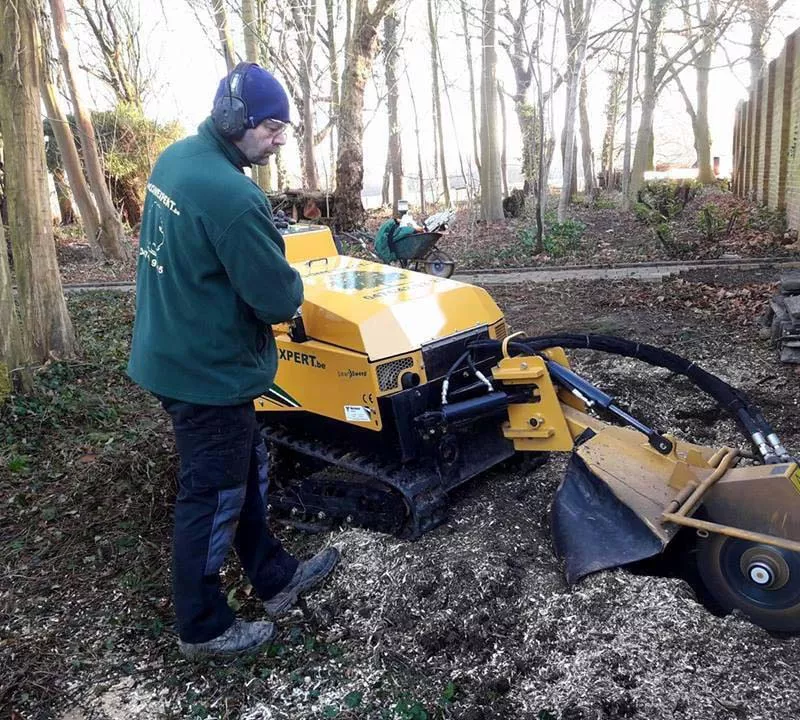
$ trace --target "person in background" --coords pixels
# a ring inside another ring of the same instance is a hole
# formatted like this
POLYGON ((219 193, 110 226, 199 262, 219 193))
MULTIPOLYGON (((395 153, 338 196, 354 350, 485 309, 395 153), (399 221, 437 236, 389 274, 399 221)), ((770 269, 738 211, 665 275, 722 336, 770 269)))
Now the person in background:
POLYGON ((259 65, 242 63, 220 82, 210 117, 199 126, 198 133, 173 144, 159 156, 148 182, 141 230, 136 285, 136 311, 128 374, 138 384, 158 397, 172 420, 180 466, 173 535, 173 593, 180 649, 187 658, 248 653, 267 647, 277 633, 273 622, 237 620, 220 588, 220 570, 232 545, 268 616, 276 618, 292 609, 300 595, 319 585, 330 574, 340 557, 337 549, 328 547, 303 563, 292 556, 270 532, 267 523, 268 454, 256 420, 253 400, 271 388, 278 363, 271 325, 292 319, 304 299, 301 277, 286 261, 284 240, 274 224, 271 206, 263 191, 242 171, 245 166, 262 165, 285 143, 289 117, 289 98, 280 83, 259 65))

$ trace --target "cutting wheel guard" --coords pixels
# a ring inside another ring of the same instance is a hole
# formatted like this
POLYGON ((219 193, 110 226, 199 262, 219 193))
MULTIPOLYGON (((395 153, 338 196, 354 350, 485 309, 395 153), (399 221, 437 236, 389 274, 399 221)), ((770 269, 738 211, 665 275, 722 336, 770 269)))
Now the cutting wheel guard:
POLYGON ((572 453, 565 476, 555 495, 551 511, 552 537, 555 552, 564 564, 567 581, 572 584, 591 573, 645 559, 659 554, 664 546, 661 541, 631 509, 619 501, 606 484, 593 473, 579 455, 572 453))

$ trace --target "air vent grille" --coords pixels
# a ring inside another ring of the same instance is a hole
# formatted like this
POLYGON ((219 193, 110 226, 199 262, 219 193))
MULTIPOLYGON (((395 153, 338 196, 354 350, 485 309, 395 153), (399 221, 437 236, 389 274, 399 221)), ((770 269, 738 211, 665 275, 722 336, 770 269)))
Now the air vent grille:
POLYGON ((376 369, 380 391, 385 391, 397 388, 399 383, 400 373, 413 367, 413 359, 409 357, 399 359, 394 360, 378 365, 376 369))

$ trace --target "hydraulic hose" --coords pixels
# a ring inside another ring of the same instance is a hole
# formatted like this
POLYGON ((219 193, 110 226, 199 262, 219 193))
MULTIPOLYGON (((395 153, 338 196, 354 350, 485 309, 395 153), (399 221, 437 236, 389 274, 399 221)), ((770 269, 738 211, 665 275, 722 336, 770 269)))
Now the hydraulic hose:
MULTIPOLYGON (((600 351, 632 358, 683 375, 718 402, 723 408, 732 414, 761 455, 765 463, 787 462, 792 460, 776 434, 757 407, 751 404, 744 393, 696 365, 691 361, 667 350, 644 343, 636 342, 613 336, 585 334, 561 334, 513 340, 509 344, 509 348, 517 353, 536 354, 552 347, 582 348, 600 351)), ((475 348, 500 349, 501 341, 477 341, 469 346, 475 348)))
POLYGON ((471 354, 471 350, 468 349, 464 351, 452 365, 446 374, 442 385, 441 394, 441 401, 442 407, 448 403, 448 394, 451 377, 462 364, 470 359, 471 354))

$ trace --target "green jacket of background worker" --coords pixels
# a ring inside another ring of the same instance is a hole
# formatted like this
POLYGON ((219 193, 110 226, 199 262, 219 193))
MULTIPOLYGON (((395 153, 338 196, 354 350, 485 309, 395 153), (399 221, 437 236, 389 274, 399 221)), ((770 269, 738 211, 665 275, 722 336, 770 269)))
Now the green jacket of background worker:
POLYGON ((253 400, 271 388, 277 369, 277 352, 270 325, 292 319, 303 300, 302 279, 286 260, 284 242, 274 223, 267 195, 242 171, 245 166, 267 164, 270 156, 285 143, 289 116, 289 99, 280 83, 259 65, 242 63, 220 82, 210 117, 199 126, 198 134, 173 144, 158 158, 146 187, 136 285, 136 311, 128 373, 134 381, 157 396, 171 417, 180 461, 173 539, 172 582, 180 651, 189 658, 249 653, 269 646, 277 631, 272 621, 237 621, 220 587, 220 569, 233 547, 268 616, 275 618, 291 610, 301 594, 319 583, 335 567, 339 551, 329 547, 303 563, 294 558, 270 532, 267 521, 268 454, 257 423, 253 400))

